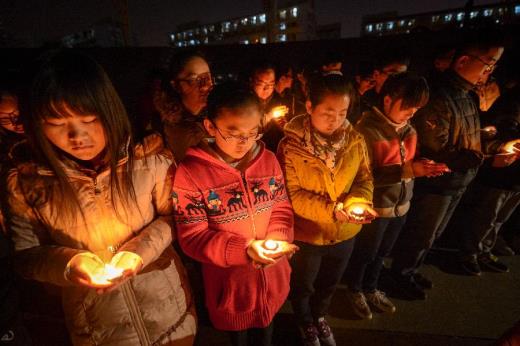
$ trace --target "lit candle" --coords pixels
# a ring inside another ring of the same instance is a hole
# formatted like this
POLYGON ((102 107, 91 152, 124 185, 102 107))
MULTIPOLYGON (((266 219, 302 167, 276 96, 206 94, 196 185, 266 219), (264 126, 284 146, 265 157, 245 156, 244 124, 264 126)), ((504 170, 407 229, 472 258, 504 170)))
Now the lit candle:
POLYGON ((283 106, 280 106, 273 108, 272 113, 272 117, 273 119, 277 119, 283 117, 287 112, 287 107, 283 106))
POLYGON ((111 284, 111 280, 112 280, 121 276, 124 270, 116 267, 110 264, 105 264, 103 269, 91 274, 90 275, 91 282, 98 285, 107 285, 111 284))
POLYGON ((270 250, 272 251, 276 250, 279 246, 279 245, 276 241, 269 239, 268 239, 264 241, 263 246, 266 250, 270 250))
POLYGON ((363 215, 365 211, 364 208, 360 207, 354 207, 351 211, 352 214, 358 216, 359 216, 363 215))

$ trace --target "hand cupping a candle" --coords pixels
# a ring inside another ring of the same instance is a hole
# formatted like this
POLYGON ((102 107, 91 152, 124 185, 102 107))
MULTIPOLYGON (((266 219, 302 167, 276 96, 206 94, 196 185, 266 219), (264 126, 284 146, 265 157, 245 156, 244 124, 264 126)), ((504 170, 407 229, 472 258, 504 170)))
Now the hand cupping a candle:
POLYGON ((517 140, 512 140, 503 144, 500 149, 500 153, 494 155, 492 165, 493 167, 500 168, 506 167, 510 165, 516 161, 520 156, 520 139, 515 139, 517 140))
POLYGON ((102 293, 115 287, 136 274, 142 267, 143 263, 141 257, 134 253, 126 251, 121 251, 115 255, 109 263, 105 263, 96 255, 89 252, 81 253, 73 257, 67 265, 65 272, 66 279, 76 285, 98 289, 98 293, 102 293))
POLYGON ((251 241, 247 249, 247 254, 253 261, 254 265, 258 268, 267 266, 275 263, 284 256, 288 256, 291 257, 295 252, 299 250, 298 246, 281 240, 265 239, 267 240, 255 240, 251 241))
POLYGON ((363 224, 370 223, 374 218, 378 216, 377 212, 372 208, 369 204, 360 202, 351 204, 346 207, 340 202, 335 206, 334 214, 337 220, 341 222, 345 222, 359 224, 363 224))

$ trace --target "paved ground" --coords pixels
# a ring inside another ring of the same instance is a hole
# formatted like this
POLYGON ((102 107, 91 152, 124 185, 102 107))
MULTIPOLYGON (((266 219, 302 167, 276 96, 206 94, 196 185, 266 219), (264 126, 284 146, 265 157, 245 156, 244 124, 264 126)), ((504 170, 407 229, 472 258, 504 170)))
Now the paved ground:
MULTIPOLYGON (((427 301, 409 301, 392 299, 397 306, 397 312, 393 315, 375 314, 373 320, 369 321, 356 320, 350 311, 346 293, 346 286, 341 285, 334 297, 328 320, 333 327, 338 345, 419 346, 474 346, 489 345, 520 319, 520 256, 501 258, 511 265, 511 272, 506 274, 485 273, 480 277, 463 276, 450 266, 452 256, 444 252, 441 256, 434 256, 428 265, 424 265, 423 273, 434 281, 434 288, 430 291, 427 301)), ((276 319, 274 344, 291 346, 299 344, 290 306, 286 304, 276 319)), ((226 334, 203 326, 200 331, 197 345, 229 345, 226 334)))

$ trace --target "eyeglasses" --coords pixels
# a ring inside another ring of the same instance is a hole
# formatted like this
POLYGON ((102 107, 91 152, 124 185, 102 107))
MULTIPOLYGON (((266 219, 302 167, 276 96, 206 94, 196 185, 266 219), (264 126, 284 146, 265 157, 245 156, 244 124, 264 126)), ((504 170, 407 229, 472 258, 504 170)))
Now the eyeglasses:
POLYGON ((210 73, 204 73, 192 78, 182 79, 178 79, 176 80, 186 82, 189 86, 201 88, 207 86, 211 86, 214 84, 214 80, 210 73))
POLYGON ((12 111, 14 112, 6 113, 0 112, 0 125, 16 125, 20 123, 20 119, 19 112, 17 111, 12 111))
POLYGON ((497 66, 497 63, 490 64, 481 59, 479 56, 473 55, 468 55, 471 57, 477 60, 483 64, 484 66, 485 64, 485 70, 484 70, 486 73, 490 73, 494 71, 497 66))
POLYGON ((263 137, 263 133, 260 132, 260 128, 259 128, 257 133, 249 136, 233 135, 229 134, 226 136, 222 133, 220 129, 216 126, 214 122, 212 122, 212 124, 220 135, 226 142, 238 144, 242 143, 246 143, 251 140, 254 141, 261 139, 263 137))

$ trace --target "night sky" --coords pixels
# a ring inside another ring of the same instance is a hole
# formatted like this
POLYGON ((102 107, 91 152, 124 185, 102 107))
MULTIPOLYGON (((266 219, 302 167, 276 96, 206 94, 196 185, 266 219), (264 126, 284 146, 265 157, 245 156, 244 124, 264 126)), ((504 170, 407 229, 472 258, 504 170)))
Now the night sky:
MULTIPOLYGON (((117 12, 111 0, 71 0, 67 1, 47 0, 0 0, 0 18, 5 28, 14 33, 29 46, 39 46, 46 41, 58 40, 65 35, 87 29, 96 21, 113 15, 117 12)), ((178 24, 195 20, 206 23, 262 12, 262 0, 191 0, 187 1, 171 0, 128 0, 131 33, 139 46, 167 46, 167 34, 175 29, 178 24)), ((465 0, 351 0, 315 0, 316 13, 318 24, 326 24, 340 21, 342 25, 342 37, 355 37, 359 35, 362 15, 398 10, 399 15, 410 14, 465 6, 465 0)), ((475 5, 494 3, 498 1, 481 0, 475 1, 475 5)))

